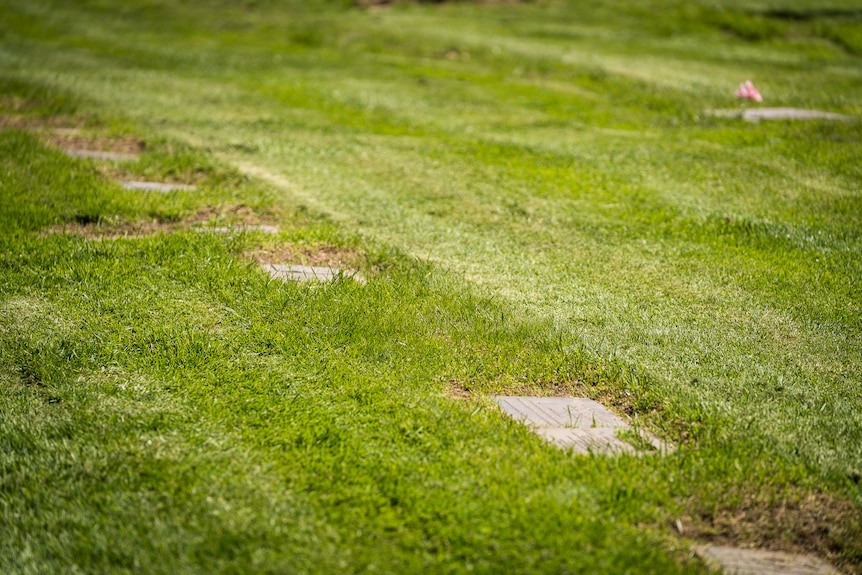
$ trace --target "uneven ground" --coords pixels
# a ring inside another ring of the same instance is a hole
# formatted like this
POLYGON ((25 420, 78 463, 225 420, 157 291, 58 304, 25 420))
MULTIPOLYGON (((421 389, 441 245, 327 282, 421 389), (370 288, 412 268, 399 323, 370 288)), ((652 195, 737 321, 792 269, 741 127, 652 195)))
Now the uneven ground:
POLYGON ((812 552, 850 573, 862 570, 862 286, 862 5, 852 2, 623 2, 410 5, 363 9, 333 3, 0 0, 0 406, 0 571, 361 572, 702 572, 689 547, 700 540, 812 552), (497 393, 576 394, 597 398, 679 447, 666 457, 585 457, 555 450, 504 418, 486 398, 497 393), (752 123, 709 116, 706 110, 756 106, 735 101, 734 87, 751 77, 769 104, 844 113, 850 120, 752 123), (269 281, 257 261, 336 265, 361 269, 369 284, 285 285, 269 281), (195 191, 144 194, 120 189, 123 178, 195 184, 195 191), (133 162, 103 162, 65 157, 60 147, 140 154, 133 162), (278 224, 280 233, 202 234, 195 226, 278 224))

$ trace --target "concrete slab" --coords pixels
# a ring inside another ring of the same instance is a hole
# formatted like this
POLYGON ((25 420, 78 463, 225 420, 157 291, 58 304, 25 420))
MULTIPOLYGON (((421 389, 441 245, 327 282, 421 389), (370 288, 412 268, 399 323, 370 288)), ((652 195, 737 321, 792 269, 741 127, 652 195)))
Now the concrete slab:
MULTIPOLYGON (((618 437, 618 432, 633 429, 624 419, 612 413, 599 403, 590 399, 581 398, 498 396, 493 399, 507 415, 528 425, 533 431, 553 444, 563 448, 570 448, 579 453, 588 453, 592 452, 608 454, 633 453, 640 453, 634 446, 618 437)), ((668 446, 664 445, 655 437, 645 432, 640 432, 641 438, 658 451, 669 451, 668 446)))
POLYGON ((537 427, 550 428, 589 428, 602 427, 614 429, 623 429, 628 428, 628 424, 623 419, 607 410, 603 405, 590 399, 580 398, 499 396, 494 399, 505 412, 514 418, 537 427))
POLYGON ((612 428, 538 428, 534 431, 549 442, 562 448, 570 448, 579 453, 599 452, 608 454, 621 453, 636 453, 636 449, 630 444, 616 436, 616 430, 612 428))
POLYGON ((242 232, 257 232, 269 234, 277 234, 279 230, 278 226, 264 225, 251 225, 229 226, 209 226, 205 225, 193 228, 196 231, 214 233, 220 233, 224 234, 242 232))
POLYGON ((180 184, 164 183, 144 181, 125 181, 120 184, 125 188, 131 190, 163 192, 164 193, 174 191, 186 191, 195 190, 194 186, 180 184))
POLYGON ((263 266, 274 279, 285 281, 315 281, 324 282, 331 281, 340 276, 347 278, 351 278, 359 283, 364 285, 366 282, 362 276, 355 271, 326 267, 318 267, 299 265, 264 264, 263 266))
POLYGON ((87 158, 99 160, 114 161, 133 161, 138 159, 138 155, 102 151, 88 150, 82 150, 68 149, 63 151, 68 155, 72 157, 87 158))
POLYGON ((701 546, 695 550, 705 561, 715 567, 719 567, 729 575, 839 575, 827 562, 813 556, 792 554, 782 552, 740 549, 728 547, 714 546, 701 546))
POLYGON ((722 110, 706 110, 707 114, 715 117, 738 118, 751 122, 757 122, 765 120, 850 120, 850 116, 814 110, 809 110, 785 107, 769 108, 730 109, 722 110))

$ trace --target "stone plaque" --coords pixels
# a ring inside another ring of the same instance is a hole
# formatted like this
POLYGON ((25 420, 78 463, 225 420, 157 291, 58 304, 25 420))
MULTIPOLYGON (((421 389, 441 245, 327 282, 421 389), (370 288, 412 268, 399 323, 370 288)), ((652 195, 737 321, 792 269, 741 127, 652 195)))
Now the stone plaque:
POLYGON ((68 149, 63 151, 68 155, 74 157, 96 159, 96 160, 119 161, 132 161, 137 160, 137 155, 111 152, 88 150, 80 150, 68 149))
POLYGON ((322 282, 331 281, 339 276, 351 278, 361 284, 365 284, 365 279, 358 272, 328 267, 318 267, 298 265, 265 264, 264 267, 273 278, 285 281, 318 281, 322 282))
POLYGON ((178 191, 189 191, 194 189, 194 186, 179 184, 139 181, 124 181, 122 184, 123 188, 130 190, 163 192, 178 191))
POLYGON ((783 107, 767 108, 728 109, 726 110, 707 110, 707 114, 715 117, 738 118, 752 122, 757 122, 765 120, 850 120, 850 116, 815 110, 808 110, 795 108, 783 107))
POLYGON ((258 232, 268 234, 276 234, 280 231, 278 227, 269 225, 250 225, 228 226, 213 226, 206 225, 193 228, 195 231, 204 232, 226 234, 244 232, 258 232))
MULTIPOLYGON (((578 453, 639 453, 635 447, 618 436, 618 432, 632 429, 628 422, 608 410, 598 402, 584 398, 534 397, 501 396, 493 398, 505 413, 531 427, 536 433, 555 445, 565 448, 571 448, 578 453)), ((650 434, 641 432, 639 437, 656 449, 666 451, 668 447, 650 434)))
POLYGON ((836 571, 827 563, 818 558, 811 556, 772 551, 754 550, 715 546, 702 546, 697 548, 697 552, 708 564, 721 567, 723 571, 729 575, 838 575, 836 571))

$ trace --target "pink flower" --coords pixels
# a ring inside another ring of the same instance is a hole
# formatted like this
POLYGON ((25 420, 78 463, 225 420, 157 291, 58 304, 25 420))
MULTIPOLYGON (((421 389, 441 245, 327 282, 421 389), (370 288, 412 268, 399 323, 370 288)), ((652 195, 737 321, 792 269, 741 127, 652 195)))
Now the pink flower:
POLYGON ((745 82, 740 84, 735 94, 739 98, 752 100, 758 102, 764 101, 760 93, 750 80, 746 80, 745 82))

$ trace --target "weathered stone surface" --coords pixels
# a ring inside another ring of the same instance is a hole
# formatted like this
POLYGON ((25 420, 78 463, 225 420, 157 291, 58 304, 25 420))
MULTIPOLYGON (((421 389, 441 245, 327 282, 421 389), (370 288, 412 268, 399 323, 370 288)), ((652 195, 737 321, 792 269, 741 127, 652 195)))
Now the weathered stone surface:
MULTIPOLYGON (((581 398, 499 396, 493 398, 505 413, 529 426, 539 435, 558 446, 572 449, 580 453, 596 452, 603 453, 637 453, 635 447, 618 437, 616 432, 631 429, 630 425, 623 419, 607 410, 603 405, 590 399, 581 398)), ((668 450, 658 439, 648 433, 641 433, 641 437, 658 450, 668 450)))
POLYGON ((365 280, 358 272, 327 267, 318 267, 299 265, 291 265, 265 264, 264 267, 273 278, 285 281, 318 281, 322 282, 331 281, 339 276, 351 278, 361 284, 365 284, 365 280))
POLYGON ((122 153, 88 150, 67 149, 63 151, 68 155, 73 157, 88 158, 99 160, 116 161, 132 161, 137 160, 137 156, 133 154, 126 154, 122 153))
POLYGON ((193 190, 194 186, 179 184, 164 183, 143 181, 125 181, 121 183, 125 189, 132 190, 161 192, 180 191, 186 191, 193 190))
POLYGON ((501 396, 494 398, 504 411, 514 418, 537 427, 552 428, 583 428, 602 427, 615 429, 620 428, 627 428, 628 424, 620 417, 612 413, 599 403, 589 399, 580 398, 501 396))
POLYGON ((251 225, 229 226, 208 226, 203 226, 192 228, 196 231, 214 233, 220 233, 224 234, 242 232, 246 231, 251 232, 257 232, 271 234, 276 234, 280 231, 278 227, 269 225, 251 225))
POLYGON ((696 549, 697 553, 706 561, 716 567, 720 567, 729 575, 838 575, 836 571, 827 563, 815 557, 771 551, 753 550, 716 546, 701 546, 696 549))
POLYGON ((536 428, 535 432, 550 442, 562 448, 571 448, 575 451, 580 453, 599 452, 608 454, 619 453, 636 453, 635 447, 617 437, 615 428, 536 428))
POLYGON ((825 120, 850 120, 849 116, 814 110, 809 110, 785 107, 777 107, 773 108, 754 108, 742 109, 708 110, 706 114, 717 117, 738 118, 752 122, 758 122, 764 120, 812 120, 816 119, 825 120))

